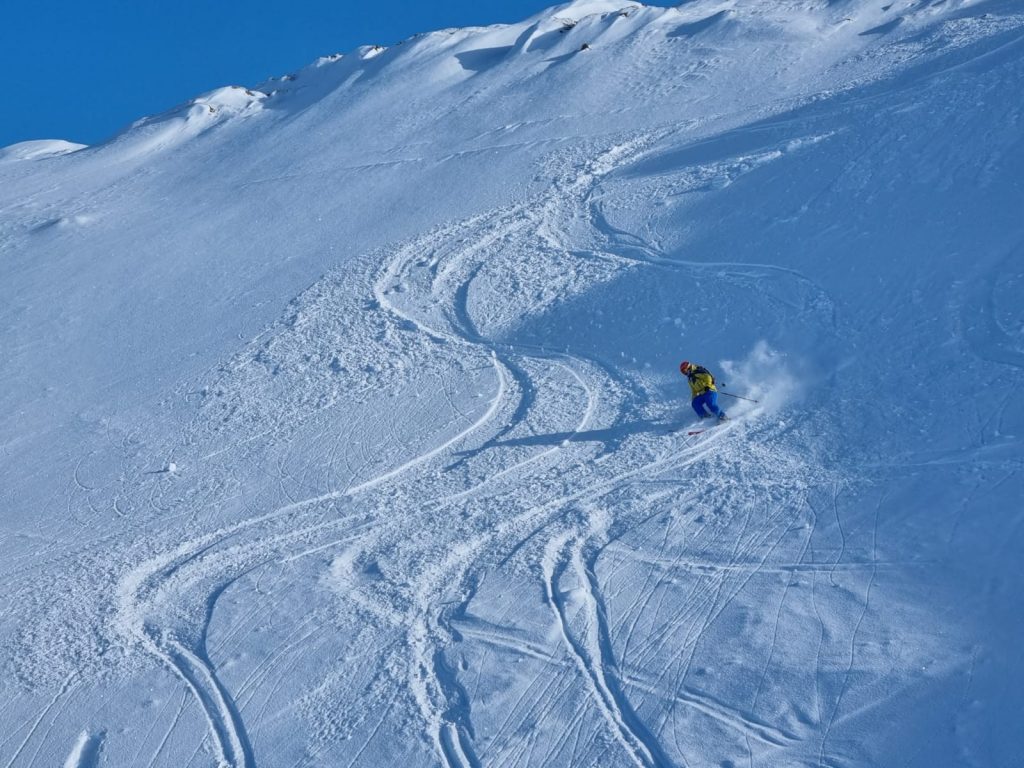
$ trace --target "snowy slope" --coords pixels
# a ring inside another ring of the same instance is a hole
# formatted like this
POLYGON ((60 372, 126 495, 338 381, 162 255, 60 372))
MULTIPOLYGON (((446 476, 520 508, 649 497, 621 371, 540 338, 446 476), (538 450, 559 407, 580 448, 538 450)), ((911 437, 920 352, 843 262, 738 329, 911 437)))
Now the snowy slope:
POLYGON ((227 87, 135 124, 99 147, 47 140, 0 149, 0 766, 884 766, 1019 766, 1022 595, 1024 383, 1024 7, 1009 0, 916 2, 697 0, 673 9, 580 0, 510 26, 432 32, 387 49, 366 47, 254 87, 227 87), (761 402, 723 400, 733 423, 695 436, 679 360, 708 364, 731 391, 761 402))

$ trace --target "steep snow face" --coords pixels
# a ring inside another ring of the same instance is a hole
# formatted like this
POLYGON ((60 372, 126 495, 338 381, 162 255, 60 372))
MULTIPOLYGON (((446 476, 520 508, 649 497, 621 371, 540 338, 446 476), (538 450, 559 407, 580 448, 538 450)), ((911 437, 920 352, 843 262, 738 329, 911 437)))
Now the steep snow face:
POLYGON ((37 141, 0 151, 0 560, 5 588, 0 595, 0 765, 276 766, 281 765, 999 766, 1015 764, 1024 745, 1014 717, 1024 704, 1020 652, 1024 349, 1023 142, 1024 14, 1009 0, 929 3, 695 2, 668 9, 579 0, 513 25, 427 33, 390 48, 367 46, 249 89, 230 86, 133 125, 101 147, 37 141), (686 357, 713 369, 731 422, 698 426, 677 364, 686 357))

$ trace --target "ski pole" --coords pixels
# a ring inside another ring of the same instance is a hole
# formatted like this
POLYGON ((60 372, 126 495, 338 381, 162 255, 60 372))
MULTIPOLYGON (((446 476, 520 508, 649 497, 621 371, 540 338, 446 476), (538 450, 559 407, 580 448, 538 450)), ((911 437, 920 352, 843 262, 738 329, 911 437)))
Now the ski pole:
POLYGON ((719 394, 731 397, 737 399, 743 400, 755 403, 759 403, 759 401, 754 399, 749 398, 737 395, 727 392, 719 390, 719 394))

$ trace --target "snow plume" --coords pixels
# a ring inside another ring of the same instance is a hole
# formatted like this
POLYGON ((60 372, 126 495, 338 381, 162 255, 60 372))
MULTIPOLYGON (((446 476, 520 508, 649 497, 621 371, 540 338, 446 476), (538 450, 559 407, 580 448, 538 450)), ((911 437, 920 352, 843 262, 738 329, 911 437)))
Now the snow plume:
POLYGON ((755 409, 760 413, 775 413, 788 404, 798 392, 799 385, 793 363, 785 354, 774 349, 766 341, 760 340, 744 359, 722 361, 723 380, 726 384, 720 384, 720 388, 745 398, 758 401, 757 405, 746 400, 735 400, 728 404, 733 411, 748 412, 755 409))

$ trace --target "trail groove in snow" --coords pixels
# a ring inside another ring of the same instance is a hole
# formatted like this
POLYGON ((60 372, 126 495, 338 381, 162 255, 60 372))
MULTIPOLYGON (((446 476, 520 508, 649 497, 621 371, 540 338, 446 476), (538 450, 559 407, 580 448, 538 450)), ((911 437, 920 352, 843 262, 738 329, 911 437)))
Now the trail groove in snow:
POLYGON ((595 590, 592 566, 584 563, 581 543, 577 540, 551 539, 546 554, 545 573, 547 598, 556 617, 563 638, 582 674, 589 680, 596 702, 614 730, 616 736, 632 760, 643 768, 653 768, 670 764, 655 738, 642 723, 622 692, 610 646, 604 609, 595 590), (574 593, 579 593, 577 609, 571 612, 561 583, 566 571, 571 571, 575 581, 574 593), (577 637, 572 625, 576 613, 583 613, 585 625, 582 637, 577 637))

